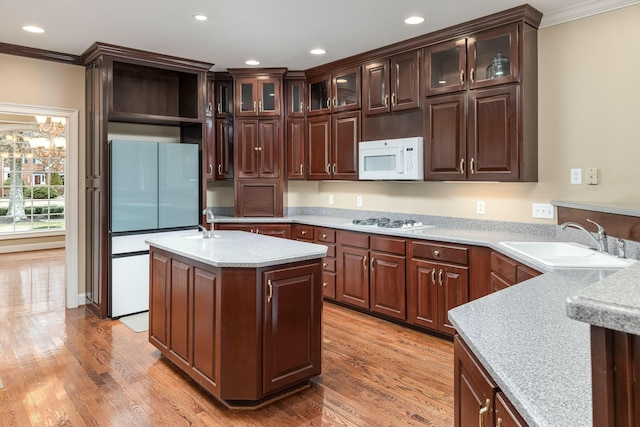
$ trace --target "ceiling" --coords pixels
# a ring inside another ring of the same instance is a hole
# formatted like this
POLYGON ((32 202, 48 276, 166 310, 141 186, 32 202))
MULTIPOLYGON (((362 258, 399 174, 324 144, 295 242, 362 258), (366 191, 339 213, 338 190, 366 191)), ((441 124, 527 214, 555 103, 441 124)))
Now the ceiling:
MULTIPOLYGON (((2 23, 0 27, 0 42, 76 55, 80 55, 95 41, 213 63, 213 70, 247 67, 245 61, 251 59, 260 61, 259 67, 286 67, 291 70, 303 70, 507 9, 522 4, 522 0, 495 0, 489 1, 467 0, 328 0, 319 1, 299 0, 101 0, 59 0, 53 1, 31 0, 0 0, 2 23), (425 23, 411 26, 404 23, 404 19, 413 15, 425 16, 425 23), (46 30, 43 34, 35 34, 22 30, 23 25, 36 25, 46 30), (309 51, 320 46, 328 52, 321 56, 310 55, 309 51), (201 22, 192 18, 198 13, 207 15, 209 19, 201 22)), ((640 0, 531 0, 530 4, 544 14, 542 27, 634 4, 640 0)))

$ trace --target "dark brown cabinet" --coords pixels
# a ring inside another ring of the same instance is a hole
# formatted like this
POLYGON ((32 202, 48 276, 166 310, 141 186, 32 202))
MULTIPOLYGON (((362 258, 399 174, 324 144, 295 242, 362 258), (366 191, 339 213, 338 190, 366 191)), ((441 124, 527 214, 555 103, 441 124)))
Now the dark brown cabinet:
POLYGON ((527 425, 515 408, 460 337, 457 334, 454 338, 454 427, 481 427, 485 426, 508 427, 523 427, 527 425))
MULTIPOLYGON (((306 107, 305 97, 306 91, 306 80, 299 78, 295 78, 286 80, 287 84, 286 99, 287 99, 286 140, 286 175, 288 180, 302 180, 306 179, 306 170, 305 166, 306 156, 306 147, 305 115, 306 107)), ((291 75, 295 77, 296 73, 291 75)))
POLYGON ((401 111, 420 108, 420 68, 421 50, 414 50, 383 60, 369 63, 364 66, 363 85, 363 112, 365 116, 388 113, 394 111, 401 111))
POLYGON ((541 273, 506 256, 497 252, 491 252, 491 275, 490 279, 491 287, 491 292, 496 292, 523 281, 533 278, 541 273))
POLYGON ((322 259, 322 274, 323 296, 327 299, 335 300, 336 296, 336 230, 322 227, 315 227, 307 225, 295 224, 293 230, 293 239, 325 245, 327 248, 326 256, 322 259))
POLYGON ((235 79, 235 115, 238 117, 252 117, 259 116, 264 117, 275 116, 280 117, 281 87, 281 77, 264 76, 248 76, 235 79))
POLYGON ((405 240, 366 234, 342 231, 338 232, 338 276, 336 294, 336 300, 401 320, 406 320, 405 263, 405 240))
POLYGON ((360 140, 360 110, 335 114, 310 117, 307 121, 307 148, 308 164, 307 179, 312 180, 328 180, 332 179, 351 180, 358 180, 358 144, 360 140))
POLYGON ((424 111, 425 165, 425 180, 531 181, 537 181, 537 29, 542 15, 530 8, 524 8, 520 17, 510 24, 488 29, 457 40, 435 44, 424 49, 426 101, 424 111))
POLYGON ((219 230, 236 230, 243 231, 275 237, 287 238, 287 239, 291 238, 291 225, 287 224, 256 223, 249 224, 227 223, 216 223, 215 227, 219 230))
POLYGON ((329 74, 311 77, 308 80, 308 101, 309 99, 308 112, 308 116, 353 110, 359 110, 361 105, 361 72, 360 67, 351 67, 343 69, 336 70, 329 74))
POLYGON ((320 284, 320 263, 316 260, 255 269, 247 268, 238 269, 213 267, 170 252, 152 248, 150 278, 150 325, 149 340, 166 357, 226 406, 241 407, 252 407, 263 400, 300 385, 321 372, 321 330, 322 288, 320 284))
POLYGON ((407 296, 408 302, 408 321, 416 325, 425 327, 452 335, 455 331, 449 321, 447 314, 449 310, 469 301, 469 277, 468 256, 469 248, 463 246, 417 241, 412 241, 409 246, 408 255, 409 259, 407 284, 408 288, 407 296))
MULTIPOLYGON (((86 92, 86 161, 85 165, 86 199, 85 211, 86 223, 86 259, 85 270, 87 307, 101 317, 107 317, 109 304, 108 289, 110 281, 109 236, 108 232, 111 221, 111 206, 109 186, 110 176, 108 138, 114 124, 121 123, 173 127, 179 135, 179 141, 198 145, 206 151, 206 138, 207 72, 213 64, 178 58, 95 42, 82 56, 86 70, 85 74, 86 92)), ((206 193, 206 179, 202 179, 201 194, 206 193)), ((149 126, 150 135, 156 134, 149 126)))
POLYGON ((280 167, 279 163, 280 155, 280 123, 279 119, 265 120, 238 119, 236 122, 236 145, 235 168, 238 178, 278 178, 280 174, 280 167))
MULTIPOLYGON (((202 169, 203 177, 206 181, 233 179, 233 83, 230 76, 225 73, 209 73, 207 79, 207 95, 205 133, 202 150, 202 169)), ((205 192, 202 197, 207 197, 205 192)))

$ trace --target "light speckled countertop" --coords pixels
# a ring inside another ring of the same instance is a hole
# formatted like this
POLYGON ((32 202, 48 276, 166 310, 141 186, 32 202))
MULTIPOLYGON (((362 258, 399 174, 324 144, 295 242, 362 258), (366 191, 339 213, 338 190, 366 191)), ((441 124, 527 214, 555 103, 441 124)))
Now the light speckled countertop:
MULTIPOLYGON (((567 299, 579 294, 585 299, 600 295, 599 288, 587 289, 592 285, 606 287, 610 281, 599 282, 606 278, 619 277, 620 283, 640 283, 640 263, 621 271, 601 269, 551 269, 500 245, 499 241, 531 241, 560 240, 552 229, 529 224, 497 223, 476 229, 461 219, 444 220, 434 223, 437 227, 411 231, 358 226, 350 224, 351 218, 316 215, 293 215, 283 218, 220 218, 220 222, 242 223, 261 222, 296 223, 347 230, 490 247, 545 274, 456 308, 449 312, 449 318, 460 335, 530 426, 567 426, 576 427, 592 425, 590 344, 589 324, 567 317, 567 299)), ((621 296, 615 303, 625 300, 630 303, 630 298, 621 296)), ((615 325, 619 318, 608 319, 615 325)), ((635 291, 636 302, 640 292, 635 291)), ((611 288, 613 294, 619 288, 611 288)))
POLYGON ((187 231, 182 235, 174 235, 163 237, 146 239, 146 244, 217 267, 256 268, 325 257, 327 246, 277 238, 239 231, 226 231, 216 230, 212 239, 195 239, 187 238, 183 236, 199 236, 203 234, 187 231))

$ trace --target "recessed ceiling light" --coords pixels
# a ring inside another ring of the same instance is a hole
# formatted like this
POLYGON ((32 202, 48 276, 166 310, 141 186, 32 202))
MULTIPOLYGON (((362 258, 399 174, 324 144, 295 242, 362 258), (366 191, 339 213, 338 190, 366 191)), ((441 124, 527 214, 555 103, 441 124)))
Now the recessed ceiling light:
POLYGON ((260 64, 260 62, 256 60, 247 60, 245 63, 246 65, 255 66, 260 64))
POLYGON ((201 21, 205 21, 209 18, 206 15, 202 14, 196 14, 192 17, 196 20, 201 21))
POLYGON ((316 48, 311 50, 310 53, 316 55, 322 55, 326 53, 326 50, 320 48, 316 48))
POLYGON ((424 18, 419 16, 413 16, 408 18, 403 21, 407 24, 413 25, 422 23, 423 21, 424 23, 424 18))
POLYGON ((40 28, 41 27, 27 25, 22 27, 23 30, 34 33, 43 33, 45 32, 44 29, 40 28))

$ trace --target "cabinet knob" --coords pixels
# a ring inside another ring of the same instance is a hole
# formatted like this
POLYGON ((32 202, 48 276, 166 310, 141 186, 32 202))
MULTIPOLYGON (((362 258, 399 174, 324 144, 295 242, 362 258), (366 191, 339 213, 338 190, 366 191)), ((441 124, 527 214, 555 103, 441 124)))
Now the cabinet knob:
POLYGON ((302 230, 301 233, 302 235, 306 235, 306 230, 302 230))
POLYGON ((327 282, 323 282, 323 287, 327 287, 328 285, 328 283, 327 282))
POLYGON ((327 268, 326 267, 329 265, 327 263, 323 263, 323 267, 327 268))
POLYGON ((438 250, 434 250, 433 253, 434 256, 437 257, 440 255, 440 251, 438 250))
POLYGON ((324 239, 325 239, 329 236, 327 234, 323 234, 322 237, 324 239))

